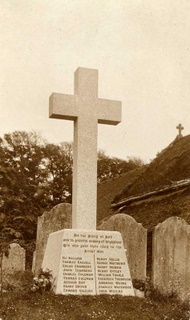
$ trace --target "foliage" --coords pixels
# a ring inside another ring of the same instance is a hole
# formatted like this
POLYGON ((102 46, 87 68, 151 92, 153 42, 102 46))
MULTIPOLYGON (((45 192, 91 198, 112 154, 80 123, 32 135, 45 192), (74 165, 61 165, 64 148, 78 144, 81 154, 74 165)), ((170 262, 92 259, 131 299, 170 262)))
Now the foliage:
POLYGON ((7 258, 9 255, 9 246, 10 242, 9 240, 5 238, 3 234, 0 234, 0 258, 2 258, 4 254, 7 258))
POLYGON ((52 288, 53 282, 53 278, 50 270, 45 270, 45 271, 41 269, 39 273, 38 277, 34 277, 33 280, 33 286, 31 290, 34 292, 38 291, 38 292, 42 293, 46 291, 50 291, 52 288))
MULTIPOLYGON (((46 143, 36 132, 16 131, 12 133, 6 134, 0 140, 0 232, 9 237, 11 241, 16 241, 23 246, 29 245, 36 237, 36 233, 37 217, 47 210, 60 203, 67 202, 71 203, 72 199, 72 186, 73 148, 72 143, 61 143, 58 145, 46 143)), ((98 182, 106 180, 122 174, 133 169, 142 164, 133 158, 127 161, 116 158, 111 158, 105 155, 103 151, 98 152, 98 182)))
POLYGON ((50 207, 63 202, 71 202, 72 184, 72 144, 66 143, 59 144, 61 145, 48 144, 45 146, 44 155, 44 161, 47 175, 46 184, 46 194, 44 199, 50 207))
POLYGON ((145 163, 141 158, 137 157, 133 157, 135 156, 131 157, 128 157, 128 166, 132 168, 129 170, 131 170, 142 167, 146 164, 145 163))
POLYGON ((99 182, 107 180, 125 173, 129 171, 131 171, 144 165, 143 161, 140 159, 135 157, 129 158, 128 157, 128 161, 116 158, 116 157, 111 158, 105 154, 106 153, 102 150, 98 152, 98 171, 97 175, 98 179, 99 182))
POLYGON ((35 200, 35 194, 39 185, 42 181, 43 173, 43 168, 41 167, 43 151, 40 145, 38 136, 34 133, 19 132, 15 132, 12 134, 7 134, 5 135, 1 145, 1 152, 3 149, 3 156, 0 161, 1 174, 0 185, 0 198, 1 210, 5 215, 6 217, 3 222, 3 230, 4 234, 9 234, 14 239, 22 239, 24 235, 28 239, 35 237, 36 218, 42 204, 35 200))
POLYGON ((139 290, 143 292, 144 290, 145 292, 146 285, 146 281, 141 280, 137 279, 132 279, 133 286, 134 288, 139 290))
POLYGON ((0 228, 0 232, 10 236, 12 240, 19 239, 19 240, 26 239, 29 241, 36 238, 36 230, 37 216, 41 214, 46 210, 61 202, 71 201, 71 191, 72 169, 71 153, 69 144, 63 144, 58 146, 45 143, 35 132, 30 133, 17 131, 13 133, 4 135, 4 139, 0 139, 0 219, 1 223, 0 228))
POLYGON ((4 292, 15 293, 22 293, 27 294, 28 291, 29 293, 29 287, 30 289, 33 277, 33 276, 32 272, 27 270, 28 271, 14 271, 14 273, 12 274, 5 274, 3 277, 2 288, 4 292))
POLYGON ((8 257, 9 255, 9 239, 8 239, 2 234, 0 234, 0 291, 2 295, 2 290, 3 274, 3 256, 4 256, 8 257))

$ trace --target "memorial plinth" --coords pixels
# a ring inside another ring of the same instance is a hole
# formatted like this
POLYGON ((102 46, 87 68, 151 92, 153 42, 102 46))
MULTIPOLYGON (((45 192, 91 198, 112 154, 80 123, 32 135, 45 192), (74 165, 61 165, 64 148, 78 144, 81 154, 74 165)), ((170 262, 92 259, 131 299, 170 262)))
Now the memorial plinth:
POLYGON ((54 280, 54 287, 53 289, 56 294, 61 294, 66 295, 70 294, 75 295, 90 295, 109 294, 133 296, 134 294, 131 278, 121 235, 119 232, 78 230, 70 229, 65 229, 60 231, 50 234, 42 266, 43 270, 47 269, 51 270, 54 280))

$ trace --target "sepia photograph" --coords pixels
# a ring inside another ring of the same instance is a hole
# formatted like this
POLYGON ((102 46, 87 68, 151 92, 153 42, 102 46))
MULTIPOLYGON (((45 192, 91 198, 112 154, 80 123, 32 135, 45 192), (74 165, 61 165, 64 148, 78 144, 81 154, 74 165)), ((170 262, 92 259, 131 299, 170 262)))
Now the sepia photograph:
POLYGON ((0 0, 0 257, 0 320, 91 320, 190 320, 190 87, 190 2, 186 0, 105 0, 0 0))

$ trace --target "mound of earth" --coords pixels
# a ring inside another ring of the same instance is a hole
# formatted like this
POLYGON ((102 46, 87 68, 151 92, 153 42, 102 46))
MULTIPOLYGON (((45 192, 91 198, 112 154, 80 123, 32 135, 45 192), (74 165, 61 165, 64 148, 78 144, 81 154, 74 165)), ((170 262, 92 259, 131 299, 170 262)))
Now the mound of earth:
POLYGON ((170 145, 157 155, 157 156, 136 179, 135 181, 125 187, 122 193, 121 193, 115 197, 115 202, 117 202, 124 198, 126 198, 130 196, 149 192, 173 183, 173 182, 188 179, 190 178, 190 135, 188 135, 179 139, 175 139, 170 145))
POLYGON ((179 190, 173 190, 166 194, 160 194, 147 198, 138 200, 123 206, 123 201, 139 195, 143 195, 158 190, 175 185, 175 182, 190 179, 190 135, 188 135, 179 139, 175 139, 170 145, 157 155, 157 157, 149 164, 138 170, 136 170, 120 177, 108 181, 98 186, 98 222, 105 219, 107 220, 109 216, 119 212, 131 215, 137 222, 142 223, 145 228, 152 230, 157 224, 174 215, 176 215, 184 219, 190 224, 190 187, 188 186, 179 190))
POLYGON ((138 168, 120 176, 111 179, 100 183, 98 184, 97 193, 97 221, 99 222, 103 219, 113 214, 113 209, 112 211, 111 206, 112 202, 116 195, 122 192, 124 188, 131 184, 136 178, 143 170, 143 168, 138 168))

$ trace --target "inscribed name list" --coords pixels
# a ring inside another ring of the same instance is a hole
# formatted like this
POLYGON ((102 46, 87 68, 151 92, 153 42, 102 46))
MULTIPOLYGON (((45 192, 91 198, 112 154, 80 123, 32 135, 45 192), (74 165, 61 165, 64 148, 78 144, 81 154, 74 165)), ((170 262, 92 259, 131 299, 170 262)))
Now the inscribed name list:
MULTIPOLYGON (((62 246, 58 276, 56 283, 55 292, 61 294, 92 295, 103 294, 134 295, 131 278, 121 235, 119 232, 100 231, 72 230, 66 229, 62 231, 59 231, 63 233, 62 242, 62 246)), ((57 233, 49 235, 56 237, 57 233)))

